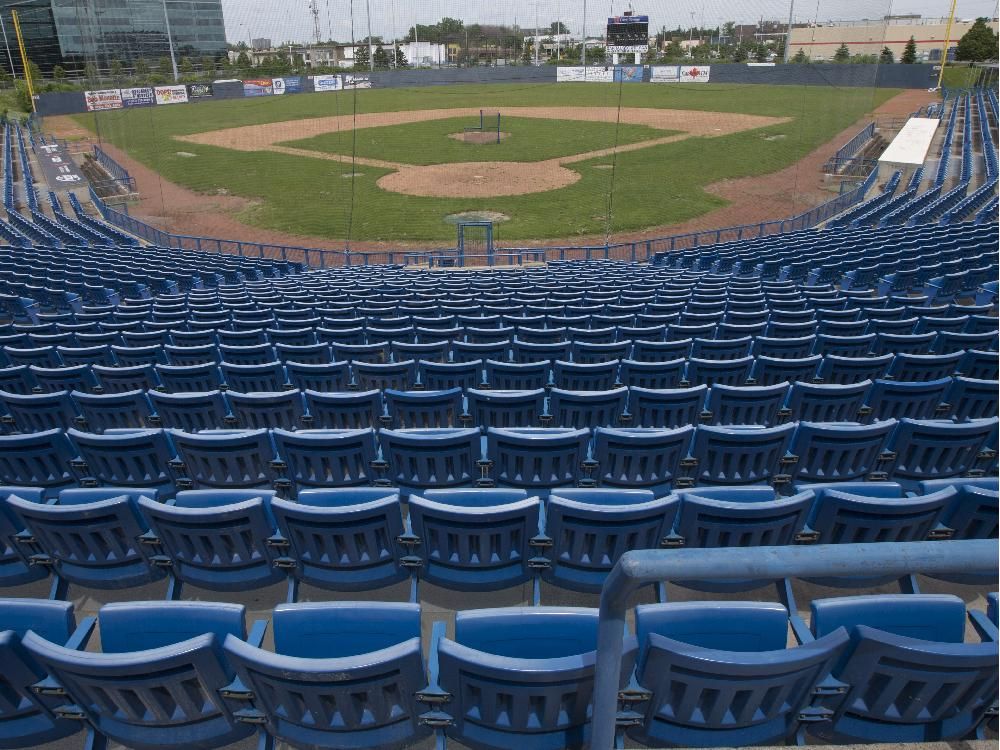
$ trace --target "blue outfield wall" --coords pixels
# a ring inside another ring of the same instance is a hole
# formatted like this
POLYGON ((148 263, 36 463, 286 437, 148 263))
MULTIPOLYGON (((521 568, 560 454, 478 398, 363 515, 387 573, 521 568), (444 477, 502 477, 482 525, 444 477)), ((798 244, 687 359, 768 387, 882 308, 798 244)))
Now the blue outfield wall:
MULTIPOLYGON (((802 86, 867 87, 921 89, 933 86, 936 80, 932 65, 851 65, 827 64, 756 66, 741 64, 710 64, 710 83, 725 84, 757 84, 802 86)), ((396 88, 481 83, 556 83, 557 66, 512 66, 403 70, 355 74, 370 82, 371 88, 396 88)), ((37 113, 42 117, 87 112, 83 91, 44 93, 36 96, 37 113)), ((213 96, 192 100, 192 104, 214 100, 240 98, 244 95, 242 85, 239 81, 215 82, 213 96)), ((310 76, 302 76, 302 94, 314 93, 310 76)), ((649 70, 647 65, 642 78, 649 82, 649 70)))

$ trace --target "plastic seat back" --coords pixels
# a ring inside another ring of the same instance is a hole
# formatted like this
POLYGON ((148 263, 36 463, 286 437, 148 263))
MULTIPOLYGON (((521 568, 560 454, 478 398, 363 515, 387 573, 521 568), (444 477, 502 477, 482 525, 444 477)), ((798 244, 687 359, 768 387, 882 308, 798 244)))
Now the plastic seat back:
POLYGON ((395 429, 458 427, 463 410, 462 388, 457 388, 441 391, 402 391, 386 390, 383 395, 388 416, 388 423, 395 429))
POLYGON ((499 362, 492 360, 486 360, 486 382, 491 390, 506 391, 522 391, 540 389, 549 385, 551 365, 549 361, 518 363, 499 362))
POLYGON ((492 427, 487 429, 487 458, 492 462, 491 477, 498 485, 528 488, 543 492, 554 487, 573 485, 587 473, 583 463, 587 460, 590 430, 553 428, 543 429, 507 429, 492 427))
POLYGON ((686 381, 691 385, 714 385, 718 384, 734 386, 741 386, 746 384, 749 378, 754 361, 752 357, 748 356, 743 358, 724 360, 708 360, 693 358, 689 358, 686 373, 686 381))
POLYGON ((292 432, 281 429, 273 429, 273 436, 278 456, 277 462, 273 465, 280 475, 274 485, 293 493, 303 488, 342 487, 371 484, 377 477, 374 466, 376 458, 373 428, 353 430, 312 430, 292 432))
MULTIPOLYGON (((223 362, 220 368, 223 380, 229 390, 245 393, 258 392, 277 392, 284 389, 286 382, 284 367, 280 362, 270 362, 262 364, 255 364, 239 365, 223 362)), ((213 387, 205 390, 213 390, 213 387)))
POLYGON ((402 488, 406 492, 419 491, 440 487, 453 487, 468 486, 482 478, 480 434, 479 428, 455 429, 442 428, 438 429, 425 429, 381 430, 379 437, 383 460, 387 463, 388 479, 392 485, 402 488))
POLYGON ((753 381, 759 386, 765 387, 782 383, 799 381, 808 383, 815 379, 817 371, 823 359, 820 355, 807 356, 800 359, 778 359, 760 355, 756 359, 752 373, 753 381))
POLYGON ((751 354, 752 339, 749 335, 736 339, 717 339, 695 338, 692 346, 691 357, 700 359, 717 360, 726 360, 741 359, 751 354))
POLYGON ((558 388, 570 391, 609 391, 616 385, 619 365, 618 359, 613 361, 588 364, 581 364, 556 361, 553 366, 553 383, 558 388))
POLYGON ((779 415, 788 395, 789 387, 786 382, 770 386, 753 386, 733 387, 720 384, 712 386, 709 390, 706 410, 700 417, 704 423, 717 425, 748 425, 773 426, 779 422, 779 415))
POLYGON ((637 362, 665 362, 680 359, 685 359, 689 356, 692 344, 691 339, 666 341, 653 341, 635 340, 630 358, 637 362))
POLYGON ((328 364, 333 361, 329 345, 322 343, 314 343, 315 335, 311 330, 307 329, 298 334, 302 337, 296 339, 300 343, 275 343, 275 348, 278 360, 282 362, 293 362, 305 364, 328 364))
POLYGON ((131 392, 102 395, 73 392, 71 396, 80 413, 81 421, 81 429, 91 432, 102 433, 107 430, 118 429, 137 429, 150 426, 149 419, 153 412, 144 392, 138 390, 131 392))
POLYGON ((684 483, 681 479, 681 462, 687 458, 694 427, 689 425, 672 429, 640 428, 617 429, 598 427, 595 431, 593 458, 597 462, 595 479, 603 486, 618 487, 665 488, 684 483))
MULTIPOLYGON (((681 493, 681 501, 671 534, 664 546, 705 548, 728 547, 783 546, 799 542, 814 501, 814 492, 804 491, 788 496, 778 496, 768 487, 729 487, 723 488, 695 488, 681 493)), ((703 582, 685 584, 691 587, 712 589, 703 582)), ((754 588, 759 584, 734 586, 734 588, 754 588)))
POLYGON ((71 467, 76 458, 76 449, 68 439, 64 431, 53 429, 44 432, 5 436, 0 434, 0 482, 4 485, 41 488, 48 496, 62 488, 77 484, 76 476, 71 467))
POLYGON ((958 422, 994 417, 998 416, 998 405, 997 394, 1000 390, 1000 383, 995 380, 976 380, 969 378, 959 377, 954 379, 945 397, 945 401, 950 407, 949 417, 958 422))
POLYGON ((372 363, 353 361, 351 365, 357 387, 362 390, 378 389, 409 390, 416 382, 416 364, 414 360, 408 360, 403 362, 391 363, 372 363))
POLYGON ((948 409, 945 405, 945 395, 951 384, 951 378, 943 378, 939 380, 923 382, 899 382, 879 379, 875 381, 866 398, 866 405, 871 419, 878 420, 894 418, 921 419, 946 416, 948 409))
POLYGON ((185 366, 161 365, 155 365, 157 375, 164 390, 170 393, 195 392, 204 392, 219 389, 222 382, 217 365, 213 363, 185 366))
POLYGON ((666 428, 671 429, 697 424, 704 409, 708 387, 703 385, 690 388, 664 390, 629 387, 628 411, 631 418, 630 425, 634 427, 651 428, 666 428))
POLYGON ((173 428, 188 432, 222 429, 232 425, 228 406, 220 391, 215 390, 204 393, 194 393, 168 394, 151 391, 147 394, 155 415, 150 421, 158 426, 173 428))
POLYGON ((63 429, 73 425, 77 418, 76 406, 68 391, 29 395, 19 395, 0 391, 0 409, 7 413, 0 417, 0 422, 11 432, 29 433, 57 429, 63 429))
MULTIPOLYGON (((849 484, 840 489, 837 484, 826 485, 818 494, 818 498, 808 523, 816 542, 823 544, 844 544, 873 542, 916 541, 945 537, 939 529, 939 522, 952 503, 957 493, 951 488, 923 496, 909 497, 894 497, 887 487, 885 492, 867 492, 865 485, 849 484)), ((871 579, 859 578, 860 583, 871 579)))
POLYGON ((226 393, 226 400, 229 404, 236 427, 246 429, 274 428, 296 429, 303 424, 304 407, 301 393, 296 390, 273 393, 241 393, 230 391, 226 393))
POLYGON ((94 373, 89 363, 65 367, 43 368, 32 365, 29 369, 37 388, 44 392, 70 391, 74 390, 87 391, 95 390, 98 384, 94 373))
POLYGON ((883 448, 889 436, 895 429, 897 424, 895 420, 885 420, 871 425, 799 422, 789 450, 794 457, 792 472, 794 481, 805 482, 834 482, 867 479, 874 480, 886 480, 891 464, 891 457, 885 454, 883 448))
POLYGON ((539 418, 544 412, 545 392, 542 388, 537 390, 513 391, 476 390, 467 392, 468 412, 472 426, 512 428, 527 427, 539 424, 539 418))
POLYGON ((48 575, 48 571, 44 566, 30 565, 29 552, 23 545, 18 544, 15 537, 24 528, 24 523, 8 505, 6 500, 11 496, 16 496, 26 501, 37 503, 44 503, 44 491, 39 488, 0 486, 0 586, 16 586, 44 579, 48 575))
POLYGON ((884 377, 894 358, 893 354, 887 354, 880 356, 855 358, 830 355, 824 356, 817 375, 823 383, 846 385, 884 377))
POLYGON ((451 362, 445 363, 420 360, 418 364, 419 375, 421 383, 427 390, 434 391, 455 388, 467 390, 479 387, 483 381, 483 360, 473 360, 466 362, 451 362))
POLYGON ((605 343, 573 341, 572 350, 572 361, 582 365, 615 362, 627 357, 632 348, 632 340, 624 340, 622 341, 605 343))
POLYGON ((679 388, 683 384, 687 362, 686 358, 667 361, 658 361, 642 362, 631 360, 622 360, 621 365, 619 379, 623 385, 633 388, 653 389, 662 390, 679 388))
POLYGON ((296 362, 286 362, 285 367, 288 384, 302 391, 310 390, 321 392, 342 392, 347 391, 351 381, 348 362, 335 362, 323 364, 307 364, 296 362))
POLYGON ((925 420, 902 419, 887 445, 887 450, 895 453, 892 463, 892 478, 902 483, 949 477, 972 476, 982 476, 987 470, 995 474, 996 460, 995 442, 998 422, 997 417, 954 424, 936 420, 925 420))
POLYGON ((559 388, 552 388, 550 392, 548 412, 549 422, 555 427, 580 428, 603 426, 618 426, 626 408, 628 388, 623 387, 606 391, 566 391, 559 388))
POLYGON ((175 467, 178 477, 177 486, 182 489, 236 489, 269 488, 276 477, 272 461, 274 455, 267 430, 206 432, 193 434, 171 429, 169 433, 178 454, 179 463, 175 467))
POLYGON ((925 355, 900 353, 896 355, 886 376, 899 381, 914 382, 927 382, 955 375, 959 368, 959 364, 965 355, 964 350, 946 355, 925 355))
POLYGON ((35 385, 35 381, 31 375, 28 366, 22 364, 21 366, 7 367, 0 368, 0 390, 21 395, 27 395, 32 393, 35 385))
POLYGON ((278 360, 273 346, 269 343, 262 342, 257 344, 239 345, 233 345, 219 344, 219 350, 223 366, 227 365, 239 365, 246 366, 267 364, 278 360))
POLYGON ((858 383, 845 385, 827 384, 815 384, 804 382, 795 382, 792 386, 786 406, 790 419, 797 421, 816 422, 863 422, 870 412, 864 405, 872 381, 862 381, 858 383))
POLYGON ((94 364, 92 371, 96 377, 104 393, 119 393, 140 390, 152 391, 158 387, 159 383, 155 370, 151 364, 132 366, 104 367, 94 364))
POLYGON ((698 484, 753 484, 787 477, 786 452, 795 424, 787 424, 771 428, 751 428, 700 426, 696 429, 693 445, 692 456, 697 463, 695 476, 698 484))
POLYGON ((79 450, 83 463, 75 468, 80 475, 82 485, 156 489, 167 496, 173 492, 174 482, 171 465, 174 455, 162 429, 140 429, 99 435, 70 428, 67 433, 79 450))

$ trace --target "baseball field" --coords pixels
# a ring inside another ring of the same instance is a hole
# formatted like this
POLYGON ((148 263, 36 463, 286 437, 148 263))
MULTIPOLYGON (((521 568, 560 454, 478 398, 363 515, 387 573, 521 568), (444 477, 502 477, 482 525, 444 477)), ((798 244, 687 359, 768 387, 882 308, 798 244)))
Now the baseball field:
MULTIPOLYGON (((768 175, 789 167, 832 140, 899 92, 891 89, 710 84, 645 85, 509 83, 359 91, 235 100, 77 115, 78 123, 170 183, 204 197, 229 196, 231 217, 251 228, 326 239, 383 242, 446 242, 454 239, 454 223, 470 213, 494 219, 498 236, 507 241, 608 236, 679 224, 725 206, 728 200, 710 187, 724 181, 768 175), (462 133, 478 123, 480 109, 500 113, 501 141, 467 142, 462 133)), ((816 185, 816 173, 803 176, 803 188, 816 185)))

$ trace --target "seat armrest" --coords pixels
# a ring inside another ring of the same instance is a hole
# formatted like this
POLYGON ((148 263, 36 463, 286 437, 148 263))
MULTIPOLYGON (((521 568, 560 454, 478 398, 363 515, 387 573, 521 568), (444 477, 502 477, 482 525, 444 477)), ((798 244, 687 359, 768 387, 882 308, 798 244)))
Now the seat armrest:
POLYGON ((74 631, 64 645, 65 649, 76 650, 81 650, 85 649, 94 631, 97 622, 97 618, 93 616, 89 616, 82 619, 74 631))
POLYGON ((257 648, 260 648, 268 625, 268 620, 255 620, 247 638, 247 643, 257 648))

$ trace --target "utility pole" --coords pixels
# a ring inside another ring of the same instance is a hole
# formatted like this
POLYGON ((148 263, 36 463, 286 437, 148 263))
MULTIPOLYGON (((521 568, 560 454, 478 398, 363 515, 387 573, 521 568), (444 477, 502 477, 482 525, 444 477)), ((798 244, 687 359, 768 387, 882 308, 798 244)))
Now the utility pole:
POLYGON ((167 39, 174 81, 176 83, 179 79, 179 73, 175 53, 169 16, 167 8, 167 0, 162 0, 162 4, 164 16, 167 39))
POLYGON ((374 60, 371 27, 370 4, 370 0, 366 0, 366 9, 367 21, 368 37, 367 41, 369 54, 369 64, 370 72, 374 72, 374 60))
POLYGON ((539 47, 540 49, 539 39, 538 4, 536 0, 535 9, 535 24, 534 45, 535 49, 534 54, 534 62, 535 66, 539 66, 539 47))
POLYGON ((586 56, 587 36, 586 30, 587 14, 587 0, 583 0, 583 17, 582 32, 581 55, 581 65, 585 67, 587 64, 586 56))
POLYGON ((794 0, 790 0, 789 15, 783 58, 783 62, 787 64, 790 59, 791 37, 793 21, 794 7, 794 0))

